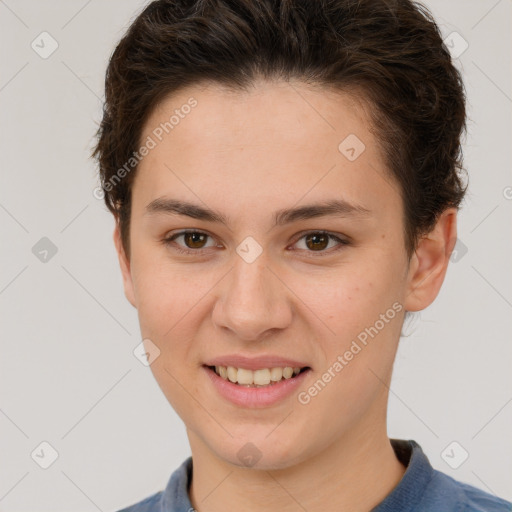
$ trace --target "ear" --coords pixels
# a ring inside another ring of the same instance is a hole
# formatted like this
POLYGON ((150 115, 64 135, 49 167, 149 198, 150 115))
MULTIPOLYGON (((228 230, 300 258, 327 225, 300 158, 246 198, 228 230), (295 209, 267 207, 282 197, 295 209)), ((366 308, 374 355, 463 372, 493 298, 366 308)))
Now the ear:
POLYGON ((113 238, 118 257, 121 270, 124 288, 124 292, 127 299, 135 308, 137 307, 135 297, 133 282, 131 274, 130 263, 126 255, 122 244, 120 230, 118 221, 116 221, 113 236, 113 238))
POLYGON ((438 294, 444 280, 451 254, 456 243, 457 235, 457 228, 456 224, 457 214, 457 208, 447 208, 440 216, 433 230, 421 239, 416 250, 411 259, 407 280, 406 296, 404 302, 405 311, 417 311, 425 309, 434 301, 438 294))

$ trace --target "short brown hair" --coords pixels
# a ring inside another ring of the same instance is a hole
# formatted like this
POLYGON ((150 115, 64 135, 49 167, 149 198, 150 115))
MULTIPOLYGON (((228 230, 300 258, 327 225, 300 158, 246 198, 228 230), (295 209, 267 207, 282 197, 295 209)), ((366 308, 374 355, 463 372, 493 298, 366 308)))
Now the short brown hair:
POLYGON ((354 94, 365 100, 373 123, 373 130, 384 155, 386 167, 400 186, 404 207, 404 236, 408 256, 412 256, 420 236, 433 228, 440 214, 450 206, 459 207, 466 190, 460 176, 462 169, 461 135, 466 129, 465 94, 461 75, 452 62, 433 17, 424 5, 407 0, 157 0, 147 5, 133 22, 111 56, 106 75, 103 117, 97 133, 97 143, 92 154, 98 160, 101 184, 106 205, 119 221, 123 246, 129 257, 129 232, 131 205, 131 188, 136 170, 122 173, 123 179, 114 180, 139 146, 142 129, 154 107, 168 95, 190 85, 205 81, 215 82, 236 90, 245 90, 259 77, 270 79, 293 79, 354 94))

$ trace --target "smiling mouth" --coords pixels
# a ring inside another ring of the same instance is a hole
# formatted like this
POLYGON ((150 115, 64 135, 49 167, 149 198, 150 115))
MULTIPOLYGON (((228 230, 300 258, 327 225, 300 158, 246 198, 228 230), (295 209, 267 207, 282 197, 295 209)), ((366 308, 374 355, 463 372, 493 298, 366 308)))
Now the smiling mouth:
POLYGON ((278 383, 284 380, 293 379, 298 375, 312 369, 309 367, 294 367, 286 367, 264 368, 256 370, 251 370, 242 368, 238 368, 230 366, 205 366, 210 370, 214 372, 220 377, 234 384, 241 386, 254 388, 269 387, 278 383))

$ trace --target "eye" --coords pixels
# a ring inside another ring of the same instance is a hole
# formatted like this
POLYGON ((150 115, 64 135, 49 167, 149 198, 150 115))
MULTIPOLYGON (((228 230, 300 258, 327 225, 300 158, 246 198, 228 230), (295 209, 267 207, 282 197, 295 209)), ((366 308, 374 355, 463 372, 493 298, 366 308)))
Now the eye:
POLYGON ((176 233, 164 239, 163 242, 166 246, 170 246, 175 250, 181 253, 191 254, 200 252, 205 247, 204 242, 210 235, 200 231, 188 230, 176 233), (181 237, 185 237, 183 239, 185 243, 185 248, 182 247, 173 242, 181 237))
POLYGON ((321 231, 310 231, 302 235, 295 243, 296 244, 304 239, 305 250, 310 253, 312 252, 316 253, 320 256, 331 254, 334 251, 326 251, 326 249, 334 247, 331 245, 329 248, 329 242, 334 241, 338 242, 337 247, 335 243, 335 250, 339 250, 344 246, 350 243, 331 233, 319 230, 321 231))
MULTIPOLYGON (((213 243, 208 247, 205 243, 207 239, 212 237, 207 233, 195 230, 186 230, 171 235, 162 241, 164 244, 179 253, 188 254, 200 254, 205 248, 212 247, 221 247, 213 243), (182 237, 186 247, 184 247, 175 241, 182 237)), ((317 231, 310 231, 302 234, 293 245, 295 245, 299 242, 304 239, 305 245, 305 249, 299 249, 311 253, 319 253, 318 256, 331 254, 334 251, 325 251, 333 248, 328 246, 331 241, 339 242, 334 250, 339 250, 344 246, 349 245, 349 242, 329 232, 319 230, 317 231)))

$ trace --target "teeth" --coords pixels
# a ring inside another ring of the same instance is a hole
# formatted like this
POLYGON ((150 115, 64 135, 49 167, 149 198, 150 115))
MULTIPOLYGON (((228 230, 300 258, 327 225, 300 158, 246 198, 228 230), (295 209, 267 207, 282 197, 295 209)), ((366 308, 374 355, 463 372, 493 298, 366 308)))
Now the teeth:
POLYGON ((232 367, 227 367, 227 377, 231 382, 236 383, 237 381, 237 375, 238 371, 236 368, 232 367))
POLYGON ((282 379, 283 373, 283 369, 278 367, 279 368, 272 368, 270 371, 270 379, 275 382, 279 381, 282 379))
POLYGON ((253 372, 250 370, 243 369, 234 370, 237 371, 237 381, 239 384, 246 385, 253 384, 253 372))
POLYGON ((282 367, 258 369, 254 371, 242 368, 237 368, 230 366, 215 366, 215 372, 224 379, 234 383, 248 387, 259 387, 271 385, 284 379, 289 379, 300 372, 301 368, 299 367, 282 367))
POLYGON ((283 370, 283 377, 286 379, 288 379, 292 377, 293 373, 293 368, 289 367, 285 367, 283 370))

